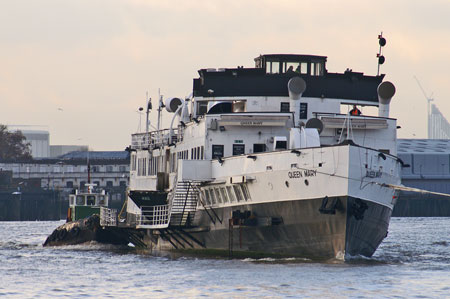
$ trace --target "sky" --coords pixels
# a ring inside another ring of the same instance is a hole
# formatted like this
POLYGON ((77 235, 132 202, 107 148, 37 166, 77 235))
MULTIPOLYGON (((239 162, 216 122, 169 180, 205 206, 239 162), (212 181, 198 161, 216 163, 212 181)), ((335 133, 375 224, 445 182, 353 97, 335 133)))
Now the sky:
MULTIPOLYGON (((377 69, 378 35, 381 31, 388 42, 382 51, 387 60, 381 67, 381 73, 396 86, 397 92, 391 103, 391 117, 398 118, 399 138, 427 138, 427 101, 413 76, 418 78, 428 97, 432 94, 435 103, 443 114, 450 118, 450 1, 444 0, 415 1, 411 0, 346 1, 304 0, 226 0, 165 1, 157 0, 0 0, 0 123, 8 125, 25 125, 49 131, 51 145, 88 145, 93 150, 123 150, 131 142, 131 134, 139 129, 138 107, 145 106, 146 92, 156 101, 159 91, 165 97, 185 97, 192 92, 193 78, 197 78, 199 69, 243 66, 253 67, 255 57, 261 54, 278 53, 310 54, 327 56, 327 71, 342 72, 347 68, 370 75, 376 75, 377 69)), ((166 112, 163 117, 167 123, 171 116, 166 112)), ((150 120, 156 121, 156 111, 150 120)))

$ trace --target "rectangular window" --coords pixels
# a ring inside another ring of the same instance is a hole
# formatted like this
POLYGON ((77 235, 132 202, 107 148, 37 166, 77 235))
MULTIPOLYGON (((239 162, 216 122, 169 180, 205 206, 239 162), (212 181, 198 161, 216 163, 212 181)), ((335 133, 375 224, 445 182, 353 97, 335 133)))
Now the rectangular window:
POLYGON ((201 146, 201 150, 200 159, 204 159, 204 146, 201 146))
POLYGON ((299 118, 302 119, 307 119, 308 117, 308 103, 300 103, 300 107, 299 116, 300 114, 299 118))
POLYGON ((198 101, 197 104, 197 115, 203 115, 207 113, 207 110, 208 102, 204 101, 198 101))
POLYGON ((234 192, 236 196, 238 202, 244 201, 243 200, 243 195, 242 195, 240 186, 236 184, 237 185, 233 185, 234 192))
POLYGON ((215 193, 215 197, 216 197, 218 203, 222 203, 223 201, 221 197, 220 192, 218 188, 214 188, 215 193))
POLYGON ((280 63, 278 62, 267 62, 271 64, 271 72, 269 73, 273 74, 277 74, 279 73, 280 63))
POLYGON ((300 68, 300 73, 303 74, 308 74, 308 63, 304 62, 302 62, 300 68))
POLYGON ((220 157, 221 159, 224 155, 224 145, 212 145, 212 159, 218 158, 220 157))
POLYGON ((296 71, 299 72, 299 63, 297 62, 285 62, 284 65, 284 72, 292 72, 296 71))
POLYGON ((228 202, 228 199, 225 188, 224 187, 220 187, 220 191, 222 198, 222 199, 224 203, 228 202))
POLYGON ((213 205, 216 204, 216 200, 215 196, 214 191, 213 189, 208 189, 207 192, 208 192, 210 196, 211 202, 213 205))
POLYGON ((211 205, 211 201, 210 199, 208 190, 204 190, 203 193, 204 195, 205 205, 211 205))
POLYGON ((240 184, 240 185, 242 192, 243 196, 244 194, 244 199, 247 201, 251 200, 251 199, 248 189, 247 185, 243 184, 240 184))
POLYGON ((243 144, 233 144, 233 156, 236 155, 241 155, 245 154, 245 145, 243 144))
POLYGON ((290 103, 288 102, 281 102, 280 105, 280 112, 285 113, 289 113, 290 111, 290 103))
POLYGON ((253 151, 254 153, 265 152, 266 150, 266 145, 264 144, 254 144, 253 147, 253 151))
POLYGON ((281 140, 277 140, 275 146, 275 150, 280 150, 287 149, 287 141, 281 140))
POLYGON ((132 154, 131 161, 131 169, 132 171, 136 171, 136 155, 134 154, 132 154))
POLYGON ((231 186, 227 186, 226 189, 227 189, 228 197, 230 201, 231 202, 235 202, 236 200, 231 186))

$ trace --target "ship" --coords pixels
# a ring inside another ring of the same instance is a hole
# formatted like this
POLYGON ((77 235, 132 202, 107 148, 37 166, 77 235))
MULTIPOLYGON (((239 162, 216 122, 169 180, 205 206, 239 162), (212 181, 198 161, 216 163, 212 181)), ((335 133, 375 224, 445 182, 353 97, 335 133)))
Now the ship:
POLYGON ((127 149, 130 153, 130 180, 126 207, 112 227, 139 232, 139 244, 154 252, 168 252, 241 256, 305 257, 315 259, 347 259, 353 256, 372 256, 387 234, 392 211, 397 199, 398 191, 391 186, 401 185, 400 172, 404 162, 397 156, 397 120, 389 116, 390 102, 395 93, 395 86, 381 75, 372 76, 349 69, 342 73, 331 73, 326 69, 327 56, 291 54, 266 54, 255 57, 255 67, 217 68, 200 69, 198 78, 193 79, 193 92, 186 97, 159 98, 157 106, 158 118, 157 127, 151 130, 148 113, 152 113, 151 100, 147 100, 147 117, 145 131, 132 134, 131 143, 127 149), (160 129, 160 119, 163 108, 171 115, 170 127, 160 129), (363 115, 358 107, 376 107, 377 115, 363 115))

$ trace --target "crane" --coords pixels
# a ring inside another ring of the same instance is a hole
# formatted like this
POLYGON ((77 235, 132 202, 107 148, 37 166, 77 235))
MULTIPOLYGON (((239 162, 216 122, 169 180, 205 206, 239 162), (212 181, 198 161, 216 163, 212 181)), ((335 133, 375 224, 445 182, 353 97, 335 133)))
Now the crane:
POLYGON ((428 139, 430 139, 432 134, 431 133, 431 102, 435 100, 432 97, 433 93, 429 96, 428 97, 424 89, 420 83, 420 82, 416 76, 413 76, 422 92, 425 97, 427 101, 427 121, 428 129, 428 139))

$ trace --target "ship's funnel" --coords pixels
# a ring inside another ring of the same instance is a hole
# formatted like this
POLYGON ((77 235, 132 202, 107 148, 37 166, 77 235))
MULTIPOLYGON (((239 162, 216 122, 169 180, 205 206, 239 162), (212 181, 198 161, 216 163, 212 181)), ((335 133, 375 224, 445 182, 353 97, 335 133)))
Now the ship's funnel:
POLYGON ((292 112, 294 116, 294 126, 297 127, 299 126, 300 108, 300 100, 304 91, 306 90, 306 82, 300 77, 294 77, 289 80, 287 85, 290 99, 290 112, 292 112))
POLYGON ((396 90, 394 85, 390 82, 389 81, 385 81, 380 84, 377 89, 378 96, 379 102, 379 117, 384 117, 388 118, 389 116, 389 110, 390 102, 395 93, 396 90))

